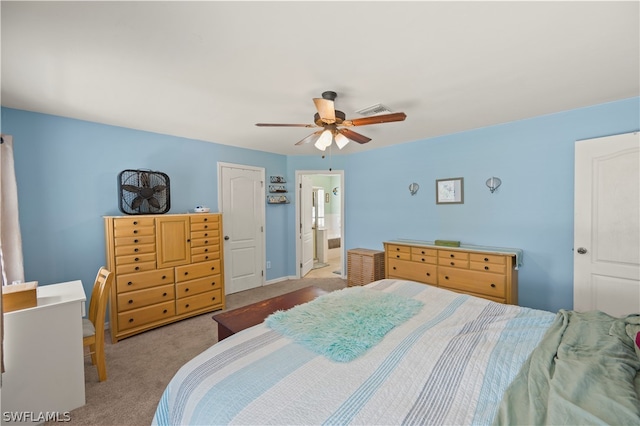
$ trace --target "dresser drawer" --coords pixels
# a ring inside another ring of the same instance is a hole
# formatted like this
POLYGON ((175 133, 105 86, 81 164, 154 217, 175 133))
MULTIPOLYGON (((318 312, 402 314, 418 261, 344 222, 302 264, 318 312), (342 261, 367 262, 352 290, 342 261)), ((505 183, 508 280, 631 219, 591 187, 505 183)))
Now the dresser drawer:
POLYGON ((507 257, 503 255, 488 254, 482 253, 469 253, 469 260, 473 262, 489 263, 496 264, 506 265, 507 261, 507 257))
POLYGON ((131 264, 127 264, 116 266, 116 275, 148 271, 154 270, 156 268, 156 264, 155 260, 150 262, 136 263, 131 264))
POLYGON ((183 298, 176 300, 177 314, 179 315, 218 305, 222 303, 222 293, 220 288, 209 292, 183 298))
POLYGON ((219 238, 220 237, 216 236, 215 237, 201 238, 191 239, 191 248, 195 247, 210 246, 214 245, 219 244, 219 238))
POLYGON ((219 259, 219 252, 213 252, 215 253, 205 254, 192 255, 191 259, 193 263, 196 263, 209 261, 217 259, 219 259))
POLYGON ((176 311, 175 306, 175 301, 169 301, 137 309, 135 309, 118 314, 118 324, 119 330, 125 330, 146 325, 153 322, 169 319, 174 316, 176 311))
POLYGON ((191 216, 190 220, 192 225, 202 223, 215 224, 219 225, 220 219, 220 214, 199 214, 191 216))
POLYGON ((469 266, 470 269, 473 270, 491 272, 502 274, 505 274, 506 270, 506 265, 502 264, 489 263, 479 262, 470 261, 469 266))
POLYGON ((192 241, 194 239, 218 239, 220 235, 220 231, 216 229, 212 229, 214 230, 198 231, 193 231, 190 233, 192 241))
POLYGON ((216 257, 212 257, 212 259, 221 257, 220 256, 220 248, 219 244, 213 244, 213 245, 194 247, 191 248, 191 253, 193 257, 193 255, 208 254, 212 254, 216 257))
POLYGON ((130 236, 124 237, 114 238, 114 246, 117 248, 121 246, 140 245, 147 244, 151 244, 155 245, 155 235, 146 235, 142 236, 130 236))
POLYGON ((221 288, 221 275, 218 274, 208 277, 196 279, 176 284, 176 297, 181 298, 221 288))
POLYGON ((117 299, 118 312, 123 312, 128 310, 135 309, 154 304, 164 302, 175 300, 175 287, 171 284, 167 285, 161 286, 123 293, 119 293, 117 299))
POLYGON ((433 264, 414 262, 406 260, 396 259, 388 259, 388 265, 389 269, 387 273, 389 278, 399 278, 417 281, 429 284, 436 285, 437 281, 437 266, 433 264))
POLYGON ((407 246, 397 245, 387 245, 387 255, 389 259, 398 259, 411 260, 411 247, 407 246))
POLYGON ((469 253, 467 252, 461 252, 449 250, 438 250, 438 256, 440 259, 461 260, 468 261, 469 259, 469 253))
POLYGON ((436 249, 432 249, 420 247, 411 247, 411 252, 412 256, 425 257, 423 256, 435 257, 438 255, 438 251, 436 249))
POLYGON ((505 275, 476 271, 459 269, 440 266, 438 270, 438 282, 439 286, 455 290, 480 294, 502 299, 506 297, 506 279, 505 275))
POLYGON ((116 265, 132 264, 148 262, 155 262, 156 256, 155 251, 150 253, 146 253, 129 255, 125 256, 116 256, 116 265))
POLYGON ((124 227, 114 228, 114 234, 115 238, 127 237, 146 236, 151 236, 155 235, 155 226, 138 226, 136 227, 124 227))
POLYGON ((150 244, 118 245, 120 246, 116 245, 115 250, 115 254, 117 258, 121 256, 141 254, 148 253, 155 253, 155 249, 156 247, 154 243, 150 244))
POLYGON ((173 283, 174 273, 173 268, 166 268, 168 269, 155 270, 144 272, 116 276, 116 289, 118 293, 132 291, 156 286, 160 286, 173 283))
POLYGON ((121 217, 113 220, 114 228, 117 229, 121 229, 138 227, 143 226, 154 226, 154 222, 155 218, 151 217, 121 217))
POLYGON ((220 265, 220 259, 211 261, 177 267, 176 268, 176 282, 182 282, 204 277, 220 273, 221 270, 220 265))
POLYGON ((195 224, 192 220, 190 227, 191 232, 206 231, 219 230, 220 226, 218 222, 217 221, 201 222, 196 222, 195 224))

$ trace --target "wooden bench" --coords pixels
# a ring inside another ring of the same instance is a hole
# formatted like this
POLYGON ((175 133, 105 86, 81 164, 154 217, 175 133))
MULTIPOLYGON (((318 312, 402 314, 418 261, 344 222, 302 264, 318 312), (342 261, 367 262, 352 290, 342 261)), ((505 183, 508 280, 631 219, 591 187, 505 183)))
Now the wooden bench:
POLYGON ((286 310, 300 304, 308 302, 328 292, 320 288, 314 286, 310 286, 288 293, 225 312, 217 314, 211 318, 218 323, 218 342, 245 329, 261 323, 272 313, 279 310, 286 310))

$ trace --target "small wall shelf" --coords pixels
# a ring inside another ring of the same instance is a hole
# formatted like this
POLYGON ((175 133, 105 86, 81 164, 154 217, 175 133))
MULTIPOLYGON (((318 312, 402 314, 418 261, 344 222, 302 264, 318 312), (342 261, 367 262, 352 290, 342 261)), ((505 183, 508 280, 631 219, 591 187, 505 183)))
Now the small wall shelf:
MULTIPOLYGON (((270 184, 267 191, 271 194, 283 194, 288 192, 285 184, 286 182, 285 177, 276 175, 274 176, 270 176, 270 184)), ((285 195, 267 195, 267 204, 288 204, 290 199, 285 195)))

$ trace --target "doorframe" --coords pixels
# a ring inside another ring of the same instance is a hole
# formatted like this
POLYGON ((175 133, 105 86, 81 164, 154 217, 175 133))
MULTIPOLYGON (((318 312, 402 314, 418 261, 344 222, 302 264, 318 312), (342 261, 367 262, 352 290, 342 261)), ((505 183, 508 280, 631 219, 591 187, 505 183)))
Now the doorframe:
POLYGON ((345 184, 344 170, 334 170, 330 171, 322 170, 295 170, 295 189, 296 193, 295 212, 295 225, 296 229, 295 234, 296 252, 295 267, 296 271, 295 278, 298 279, 302 278, 300 272, 300 264, 302 256, 301 233, 300 227, 301 223, 300 210, 301 207, 299 194, 302 175, 332 175, 340 177, 340 188, 339 195, 341 203, 340 212, 340 219, 341 223, 340 234, 341 242, 340 246, 341 260, 341 273, 340 278, 346 279, 345 262, 345 234, 346 224, 344 212, 345 208, 344 188, 345 184))
MULTIPOLYGON (((261 203, 261 219, 262 227, 261 238, 262 242, 261 253, 261 266, 262 272, 261 287, 265 286, 266 282, 266 205, 266 187, 265 183, 266 175, 266 169, 263 167, 252 166, 235 163, 221 162, 217 162, 217 171, 218 189, 217 194, 218 210, 224 218, 224 213, 222 203, 222 167, 232 168, 236 168, 256 171, 260 172, 261 188, 263 203, 261 203)), ((226 283, 226 276, 227 272, 226 258, 223 256, 224 260, 223 269, 225 276, 224 278, 226 283)), ((225 241, 223 235, 221 235, 221 239, 223 246, 221 249, 223 254, 225 241)), ((223 219, 222 227, 222 231, 224 231, 224 221, 223 219)))

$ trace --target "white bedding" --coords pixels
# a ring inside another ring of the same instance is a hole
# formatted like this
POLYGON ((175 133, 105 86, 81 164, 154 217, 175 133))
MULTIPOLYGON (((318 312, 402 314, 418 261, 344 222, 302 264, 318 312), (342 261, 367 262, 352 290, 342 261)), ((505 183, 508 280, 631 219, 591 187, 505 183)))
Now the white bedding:
POLYGON ((366 286, 372 289, 399 294, 422 301, 425 305, 417 315, 393 329, 375 346, 355 360, 345 363, 334 362, 305 348, 261 324, 234 335, 216 344, 183 366, 168 385, 160 401, 153 421, 153 425, 272 424, 283 425, 334 424, 388 425, 393 424, 491 424, 504 392, 556 316, 552 313, 496 303, 409 281, 397 280, 381 280, 366 286))

